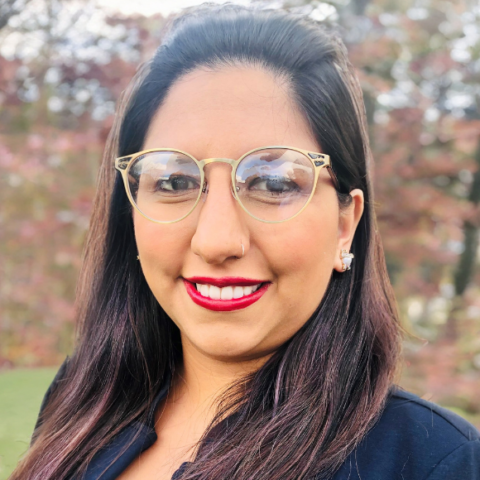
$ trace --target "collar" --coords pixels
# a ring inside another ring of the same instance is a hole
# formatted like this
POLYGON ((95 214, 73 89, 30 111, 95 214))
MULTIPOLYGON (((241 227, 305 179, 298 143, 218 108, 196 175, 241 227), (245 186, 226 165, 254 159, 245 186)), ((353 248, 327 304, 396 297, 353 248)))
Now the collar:
MULTIPOLYGON (((126 427, 118 434, 103 448, 95 455, 87 468, 82 480, 114 480, 143 452, 152 446, 158 438, 155 429, 155 412, 160 403, 166 396, 170 387, 172 378, 172 374, 169 370, 165 377, 164 384, 154 399, 144 422, 136 421, 126 427)), ((231 426, 231 422, 236 418, 236 414, 232 414, 222 421, 212 429, 205 441, 209 443, 216 437, 231 426)), ((191 462, 184 462, 174 474, 172 480, 177 479, 191 462)))
MULTIPOLYGON (((118 434, 103 448, 95 455, 88 466, 82 480, 114 480, 143 452, 152 446, 158 438, 155 429, 155 412, 159 404, 166 396, 170 387, 172 377, 171 372, 167 373, 163 386, 155 397, 150 408, 145 422, 136 421, 129 425, 118 434)), ((176 477, 178 472, 176 472, 174 478, 176 477)), ((183 464, 181 468, 185 468, 183 464)))

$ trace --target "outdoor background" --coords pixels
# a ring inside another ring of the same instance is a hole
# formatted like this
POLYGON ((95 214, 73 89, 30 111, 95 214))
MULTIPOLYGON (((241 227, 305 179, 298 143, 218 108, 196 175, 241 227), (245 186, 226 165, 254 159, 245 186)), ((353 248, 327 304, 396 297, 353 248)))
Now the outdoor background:
MULTIPOLYGON (((421 396, 451 408, 480 427, 480 291, 479 244, 480 208, 480 5, 478 0, 360 0, 259 2, 252 3, 309 14, 315 19, 338 24, 360 77, 365 97, 374 157, 374 179, 378 225, 383 238, 390 277, 395 289, 403 324, 410 334, 405 341, 405 360, 400 384, 421 396)), ((97 170, 117 99, 140 64, 153 54, 166 15, 195 1, 139 0, 134 2, 106 0, 0 0, 0 480, 5 478, 26 449, 42 396, 59 365, 72 348, 75 286, 95 188, 97 170)))

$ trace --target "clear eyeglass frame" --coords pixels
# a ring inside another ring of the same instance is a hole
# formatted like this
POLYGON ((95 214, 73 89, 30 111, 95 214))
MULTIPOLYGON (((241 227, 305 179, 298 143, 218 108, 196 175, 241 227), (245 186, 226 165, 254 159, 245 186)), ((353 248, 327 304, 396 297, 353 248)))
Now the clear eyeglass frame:
POLYGON ((115 158, 115 169, 121 173, 127 196, 132 206, 145 218, 155 223, 164 224, 169 224, 178 222, 184 219, 194 211, 201 198, 206 186, 204 167, 213 163, 225 163, 231 166, 231 178, 232 194, 246 213, 257 220, 266 223, 281 223, 294 218, 300 214, 309 204, 315 192, 320 172, 322 168, 326 168, 331 178, 335 189, 339 192, 340 188, 339 183, 331 164, 330 156, 325 154, 287 146, 279 145, 281 146, 269 146, 256 148, 245 153, 237 160, 226 158, 209 158, 201 160, 197 159, 187 152, 178 149, 170 148, 157 148, 140 151, 134 154, 115 158), (243 159, 254 152, 270 149, 285 149, 301 153, 311 162, 314 168, 315 176, 312 190, 308 199, 299 211, 287 219, 270 221, 262 219, 252 214, 243 204, 237 193, 235 186, 235 177, 238 166, 243 159), (131 167, 139 156, 154 152, 176 152, 185 155, 193 160, 199 168, 201 183, 198 197, 194 204, 188 213, 177 219, 169 221, 162 221, 154 219, 142 212, 135 202, 131 193, 128 178, 128 174, 131 167))

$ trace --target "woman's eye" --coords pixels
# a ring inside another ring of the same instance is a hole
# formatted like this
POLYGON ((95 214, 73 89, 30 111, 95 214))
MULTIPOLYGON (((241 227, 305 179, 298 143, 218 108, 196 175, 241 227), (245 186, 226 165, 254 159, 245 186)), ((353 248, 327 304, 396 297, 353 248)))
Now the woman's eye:
POLYGON ((282 193, 286 193, 297 192, 299 189, 297 184, 289 179, 284 177, 258 177, 250 183, 249 190, 262 191, 277 194, 282 193))
POLYGON ((172 176, 167 179, 161 179, 157 182, 156 189, 158 191, 164 191, 179 192, 198 188, 199 186, 198 182, 194 179, 190 177, 184 176, 172 176))

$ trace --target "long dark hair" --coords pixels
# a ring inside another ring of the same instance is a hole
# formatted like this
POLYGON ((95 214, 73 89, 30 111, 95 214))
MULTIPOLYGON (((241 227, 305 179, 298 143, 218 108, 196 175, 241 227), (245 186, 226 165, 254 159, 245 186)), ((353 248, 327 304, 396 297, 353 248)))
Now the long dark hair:
POLYGON ((103 161, 78 294, 78 339, 65 373, 45 408, 31 448, 11 479, 57 479, 80 475, 96 453, 127 425, 146 416, 153 398, 181 359, 180 332, 164 312, 149 289, 137 260, 131 209, 120 180, 113 167, 113 158, 141 150, 151 120, 175 80, 193 69, 245 64, 263 67, 288 79, 296 101, 324 152, 329 154, 341 186, 339 194, 340 205, 348 201, 350 191, 358 187, 364 191, 365 208, 350 249, 356 255, 351 271, 345 274, 334 272, 322 302, 307 323, 270 358, 265 365, 232 388, 219 405, 219 411, 210 428, 228 413, 233 413, 228 430, 200 443, 195 463, 181 478, 198 480, 251 479, 285 480, 289 479, 330 478, 371 427, 380 414, 393 381, 400 349, 398 318, 375 221, 368 169, 370 157, 361 92, 347 59, 344 45, 327 28, 308 18, 279 11, 253 9, 232 5, 216 6, 206 4, 183 12, 168 24, 156 56, 139 71, 122 101, 103 161))

